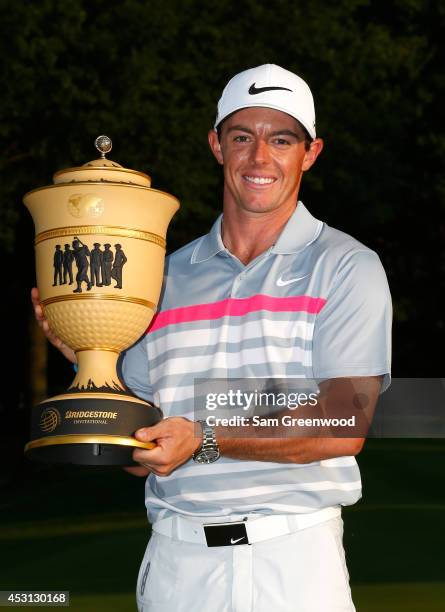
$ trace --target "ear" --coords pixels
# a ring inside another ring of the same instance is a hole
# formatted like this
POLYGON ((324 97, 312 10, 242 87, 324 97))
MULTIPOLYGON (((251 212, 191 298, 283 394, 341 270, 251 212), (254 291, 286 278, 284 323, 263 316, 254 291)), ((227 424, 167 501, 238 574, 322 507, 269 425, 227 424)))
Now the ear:
POLYGON ((312 141, 309 149, 306 153, 303 162, 302 167, 302 171, 306 171, 310 169, 315 162, 318 156, 321 152, 323 148, 324 144, 323 140, 321 138, 317 138, 312 141))
POLYGON ((220 165, 223 165, 224 161, 223 160, 223 155, 221 150, 221 146, 219 140, 216 130, 213 129, 208 132, 208 140, 210 148, 213 154, 220 165))

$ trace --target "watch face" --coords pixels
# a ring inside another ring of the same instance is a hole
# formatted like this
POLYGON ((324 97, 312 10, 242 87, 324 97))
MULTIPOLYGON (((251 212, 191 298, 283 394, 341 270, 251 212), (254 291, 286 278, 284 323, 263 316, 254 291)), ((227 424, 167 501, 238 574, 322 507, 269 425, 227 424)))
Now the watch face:
POLYGON ((215 461, 219 458, 220 454, 218 450, 214 449, 203 449, 196 458, 196 460, 200 463, 211 463, 215 461))

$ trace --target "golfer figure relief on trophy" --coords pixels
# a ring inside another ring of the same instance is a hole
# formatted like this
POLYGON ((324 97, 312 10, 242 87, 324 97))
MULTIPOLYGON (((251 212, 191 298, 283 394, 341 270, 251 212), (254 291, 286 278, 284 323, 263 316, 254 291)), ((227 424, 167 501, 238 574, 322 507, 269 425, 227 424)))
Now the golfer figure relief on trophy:
POLYGON ((28 457, 42 461, 94 465, 131 465, 133 447, 152 448, 154 443, 141 443, 132 436, 140 427, 153 425, 161 419, 161 410, 134 395, 119 378, 116 367, 119 354, 138 340, 153 319, 160 293, 163 276, 167 226, 180 204, 174 196, 151 188, 151 178, 146 174, 126 168, 106 158, 112 147, 110 137, 100 136, 94 141, 101 157, 82 166, 59 171, 53 176, 55 184, 35 189, 25 195, 24 202, 33 217, 36 233, 35 240, 37 283, 45 316, 56 335, 77 353, 78 371, 67 392, 44 401, 32 408, 31 438, 24 450, 28 457))

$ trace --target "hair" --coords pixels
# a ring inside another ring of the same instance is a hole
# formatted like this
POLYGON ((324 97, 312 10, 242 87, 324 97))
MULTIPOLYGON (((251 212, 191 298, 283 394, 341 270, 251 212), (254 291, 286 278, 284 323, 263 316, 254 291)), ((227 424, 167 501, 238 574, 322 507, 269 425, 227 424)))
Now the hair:
MULTIPOLYGON (((298 129, 300 133, 296 135, 298 135, 299 142, 304 142, 305 150, 308 151, 313 140, 306 128, 303 126, 299 120, 295 119, 296 120, 298 129)), ((222 126, 227 119, 234 113, 231 113, 226 117, 217 125, 216 130, 219 142, 221 140, 222 126)))

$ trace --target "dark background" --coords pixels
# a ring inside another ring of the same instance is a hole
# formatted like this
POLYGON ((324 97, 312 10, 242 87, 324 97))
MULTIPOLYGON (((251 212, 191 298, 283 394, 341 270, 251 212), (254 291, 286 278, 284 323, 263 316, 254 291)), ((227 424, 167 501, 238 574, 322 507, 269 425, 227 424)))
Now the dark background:
MULTIPOLYGON (((351 234, 379 253, 388 275, 394 304, 393 375, 400 377, 439 377, 443 374, 444 310, 440 296, 444 294, 443 212, 445 203, 443 106, 445 77, 443 72, 445 3, 425 0, 385 1, 349 0, 300 2, 277 0, 262 4, 247 0, 211 2, 192 0, 145 1, 127 0, 44 0, 33 2, 0 0, 0 70, 2 89, 0 100, 0 246, 3 335, 2 392, 0 398, 0 496, 6 524, 21 513, 30 492, 58 483, 63 472, 84 505, 84 514, 90 512, 88 496, 83 496, 81 483, 104 479, 111 487, 130 487, 130 507, 138 511, 143 497, 142 482, 119 473, 33 466, 23 459, 22 447, 27 440, 30 405, 65 388, 73 375, 70 366, 43 342, 34 322, 29 299, 29 288, 34 285, 33 224, 20 199, 27 190, 51 183, 54 171, 82 164, 96 156, 92 141, 102 132, 113 138, 113 150, 109 157, 128 167, 150 173, 155 188, 166 190, 180 198, 181 208, 172 223, 167 240, 171 251, 207 231, 222 206, 220 173, 207 147, 207 131, 214 119, 217 101, 228 78, 246 68, 272 61, 294 71, 307 80, 315 96, 318 135, 325 139, 325 148, 315 167, 304 177, 301 198, 315 216, 351 234)), ((420 503, 416 486, 429 481, 444 448, 422 440, 422 461, 414 453, 401 461, 424 466, 415 479, 406 479, 405 502, 420 503)), ((67 514, 72 487, 64 503, 40 502, 38 515, 67 514)), ((388 484, 370 475, 369 484, 383 504, 388 484)), ((374 442, 362 456, 367 499, 366 465, 372 470, 371 452, 381 461, 374 442)), ((438 580, 437 560, 429 547, 425 551, 432 579, 438 580)), ((386 475, 394 475, 394 459, 400 468, 399 453, 385 448, 389 456, 386 475)), ((376 580, 412 581, 387 568, 376 580)), ((428 505, 439 503, 429 492, 443 489, 435 479, 427 489, 428 505)), ((437 514, 426 520, 437 526, 437 514)), ((111 498, 108 510, 117 511, 111 498)))

